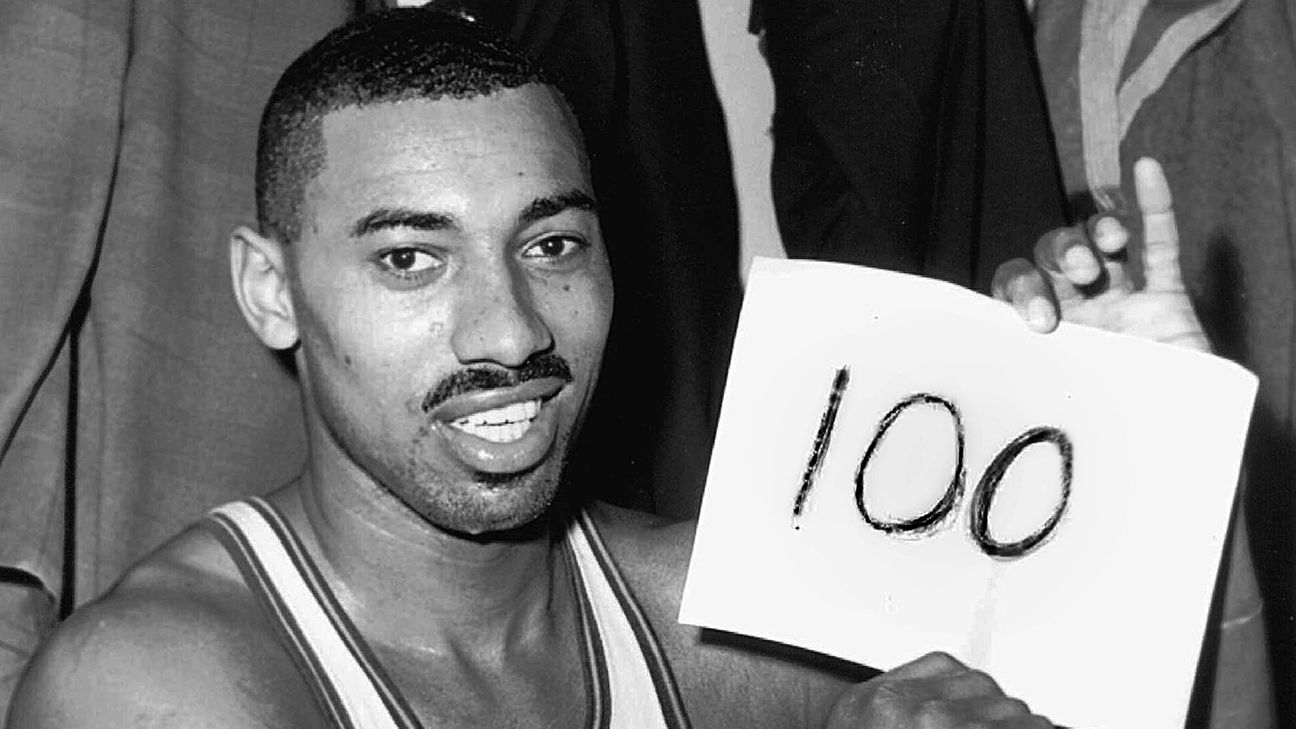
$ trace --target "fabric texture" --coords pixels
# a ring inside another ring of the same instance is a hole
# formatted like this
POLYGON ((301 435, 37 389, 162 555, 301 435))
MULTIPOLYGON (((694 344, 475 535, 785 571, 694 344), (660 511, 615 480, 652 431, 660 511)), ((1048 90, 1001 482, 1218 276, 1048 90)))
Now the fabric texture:
POLYGON ((1029 257, 1039 235, 1066 222, 1059 176, 1051 144, 1045 104, 1033 60, 1029 22, 1021 3, 974 0, 889 1, 860 3, 837 0, 761 0, 757 6, 776 94, 772 183, 779 225, 788 255, 863 264, 930 276, 988 291, 996 266, 1014 257, 1029 257))
MULTIPOLYGON (((100 593, 132 562, 217 503, 286 481, 302 466, 304 443, 296 389, 289 375, 246 329, 230 295, 226 240, 235 223, 253 223, 252 180, 257 116, 277 76, 295 55, 354 11, 344 0, 28 0, 0 4, 0 209, 0 333, 0 443, 0 565, 8 569, 0 593, 26 594, 25 598, 0 597, 0 643, 16 647, 0 654, 0 675, 12 680, 41 633, 58 614, 100 593)), ((6 704, 12 684, 0 685, 0 705, 6 704)))
POLYGON ((1217 352, 1241 363, 1260 377, 1260 387, 1247 445, 1243 502, 1267 615, 1281 726, 1296 723, 1296 674, 1286 669, 1296 663, 1296 538, 1291 527, 1296 511, 1292 474, 1296 472, 1296 387, 1296 13, 1293 0, 1085 0, 1039 0, 1036 10, 1037 44, 1066 184, 1077 214, 1087 214, 1107 204, 1128 209, 1133 203, 1132 166, 1147 155, 1161 161, 1172 191, 1181 241, 1181 263, 1190 297, 1217 352), (1091 18, 1123 16, 1122 24, 1103 26, 1091 18))
MULTIPOLYGON (((254 498, 220 506, 207 517, 280 635, 295 661, 315 689, 317 700, 335 726, 362 729, 392 729, 421 726, 414 714, 352 624, 291 527, 269 502, 254 498)), ((572 583, 579 609, 590 726, 595 729, 686 729, 689 725, 666 659, 639 607, 607 551, 593 521, 582 512, 569 523, 563 545, 574 573, 572 583)))

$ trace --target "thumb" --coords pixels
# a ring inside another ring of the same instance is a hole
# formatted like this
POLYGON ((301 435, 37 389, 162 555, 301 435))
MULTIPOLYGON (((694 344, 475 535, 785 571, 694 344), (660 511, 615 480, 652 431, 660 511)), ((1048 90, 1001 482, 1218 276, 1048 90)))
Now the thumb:
POLYGON ((1145 290, 1160 292, 1180 292, 1184 290, 1179 260, 1179 237, 1169 187, 1160 164, 1150 158, 1142 158, 1134 166, 1134 178, 1137 201, 1143 219, 1145 290))

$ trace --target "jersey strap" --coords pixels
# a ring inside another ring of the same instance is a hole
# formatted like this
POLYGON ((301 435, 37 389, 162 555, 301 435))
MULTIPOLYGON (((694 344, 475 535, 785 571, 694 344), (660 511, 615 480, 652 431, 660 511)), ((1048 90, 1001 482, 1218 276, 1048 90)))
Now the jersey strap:
POLYGON ((290 645, 294 657, 335 726, 345 729, 417 729, 419 722, 363 642, 299 540, 280 515, 268 502, 255 497, 221 506, 210 513, 209 520, 220 528, 214 530, 236 563, 244 579, 276 622, 290 645))
MULTIPOLYGON (((418 720, 342 608, 296 534, 277 509, 263 499, 254 497, 213 509, 207 522, 233 559, 246 582, 276 624, 293 657, 334 726, 343 729, 421 729, 418 720)), ((578 608, 580 650, 587 692, 587 726, 591 729, 688 729, 689 725, 672 675, 656 637, 607 550, 591 518, 581 511, 568 528, 563 550, 578 608)))
POLYGON ((690 726, 673 676, 656 636, 607 549, 593 521, 583 510, 568 533, 568 540, 588 595, 605 653, 611 699, 611 729, 686 729, 690 726))

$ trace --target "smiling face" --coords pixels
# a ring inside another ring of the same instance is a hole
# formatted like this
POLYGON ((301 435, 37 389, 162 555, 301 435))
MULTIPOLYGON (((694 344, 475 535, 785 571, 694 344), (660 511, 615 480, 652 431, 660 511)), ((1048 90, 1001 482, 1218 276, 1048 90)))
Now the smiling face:
POLYGON ((556 493, 567 447, 594 386, 612 309, 611 277, 580 139, 562 103, 550 88, 534 84, 467 99, 412 100, 334 111, 323 119, 325 169, 306 187, 301 238, 287 247, 296 330, 301 343, 297 356, 309 416, 312 446, 357 477, 378 483, 436 527, 476 535, 523 526, 542 515, 556 493))

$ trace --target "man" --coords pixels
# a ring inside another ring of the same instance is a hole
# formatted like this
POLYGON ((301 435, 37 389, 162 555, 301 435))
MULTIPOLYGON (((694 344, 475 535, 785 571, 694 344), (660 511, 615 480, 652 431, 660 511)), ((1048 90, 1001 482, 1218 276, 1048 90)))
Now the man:
MULTIPOLYGON (((305 402, 311 453, 301 477, 265 499, 225 506, 134 568, 108 596, 74 615, 36 657, 15 698, 10 726, 358 727, 413 726, 860 727, 1050 727, 981 673, 934 653, 861 683, 841 666, 740 640, 708 637, 675 621, 692 526, 662 524, 634 512, 573 503, 560 488, 565 455, 595 384, 612 305, 612 284, 579 130, 561 98, 525 60, 463 21, 417 9, 368 16, 331 34, 286 71, 263 117, 257 177, 260 232, 239 228, 230 245, 236 297, 251 328, 271 348, 293 351, 305 402)), ((1163 337, 1193 339, 1201 332, 1167 272, 1177 271, 1164 188, 1147 169, 1149 290, 1135 293, 1119 286, 1098 299, 1062 295, 1062 315, 1082 319, 1125 312, 1149 315, 1163 337)), ((1007 268, 999 288, 1042 330, 1057 325, 1050 290, 1098 274, 1099 259, 1070 243, 1055 253, 1071 273, 1045 275, 1029 267, 1007 268)), ((1098 239, 1105 252, 1119 248, 1110 236, 1098 239)))

